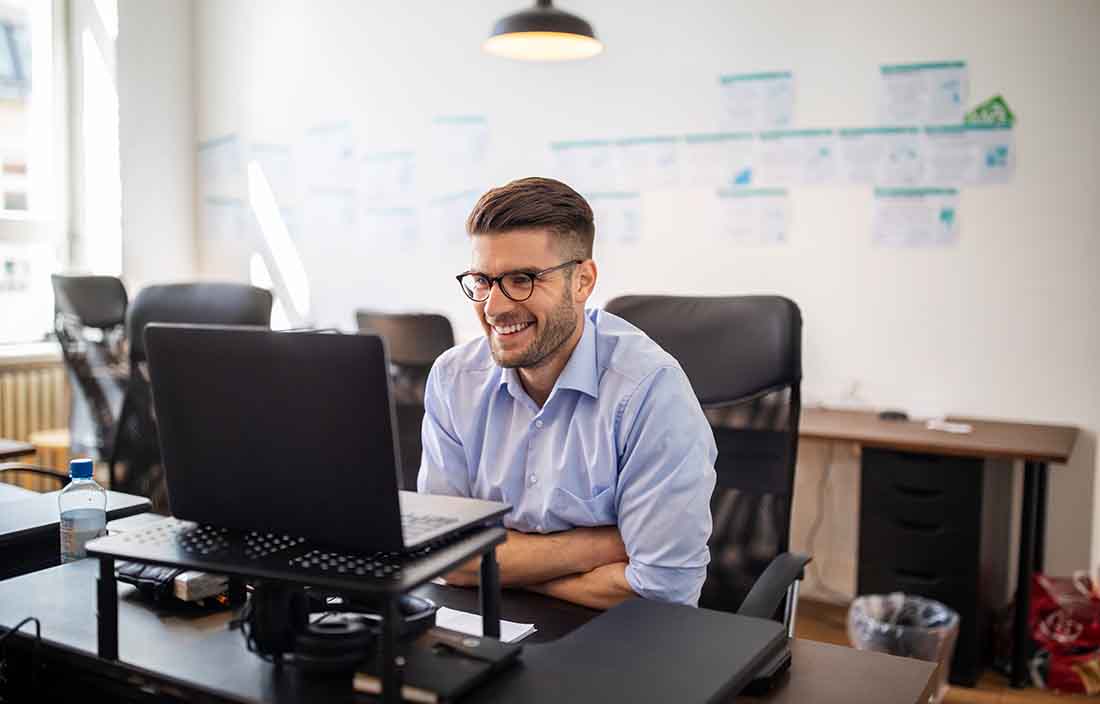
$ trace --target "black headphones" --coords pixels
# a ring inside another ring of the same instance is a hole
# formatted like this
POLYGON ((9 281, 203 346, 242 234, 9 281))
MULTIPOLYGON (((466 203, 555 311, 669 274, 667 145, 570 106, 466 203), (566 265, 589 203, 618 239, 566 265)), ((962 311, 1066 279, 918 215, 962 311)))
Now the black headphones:
MULTIPOLYGON (((246 605, 235 622, 242 630, 249 650, 280 664, 285 654, 294 654, 291 662, 308 674, 350 673, 367 657, 381 629, 381 615, 376 612, 375 607, 276 582, 257 582, 246 605), (324 614, 319 618, 311 619, 311 614, 324 614)), ((406 594, 399 598, 399 609, 402 619, 398 629, 399 639, 413 639, 435 625, 436 604, 428 599, 406 594)))

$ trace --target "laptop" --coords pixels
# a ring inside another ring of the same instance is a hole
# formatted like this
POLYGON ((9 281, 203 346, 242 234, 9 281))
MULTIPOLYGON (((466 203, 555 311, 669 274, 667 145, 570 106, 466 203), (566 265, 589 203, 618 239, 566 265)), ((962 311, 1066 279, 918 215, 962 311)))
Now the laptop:
POLYGON ((287 333, 247 327, 151 323, 144 329, 149 372, 171 511, 175 518, 232 529, 294 535, 335 547, 361 551, 408 552, 477 527, 498 525, 510 507, 503 503, 399 491, 400 463, 385 344, 379 336, 301 332, 287 333))

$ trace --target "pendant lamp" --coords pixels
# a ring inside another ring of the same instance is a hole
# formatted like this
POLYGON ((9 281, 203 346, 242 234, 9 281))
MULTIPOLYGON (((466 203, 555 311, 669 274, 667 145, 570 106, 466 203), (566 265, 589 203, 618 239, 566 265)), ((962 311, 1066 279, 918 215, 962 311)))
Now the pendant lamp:
POLYGON ((603 45, 596 37, 591 25, 581 17, 553 8, 551 0, 536 0, 536 5, 532 8, 504 17, 497 22, 490 36, 481 47, 487 53, 508 58, 530 61, 562 61, 589 58, 603 52, 603 45))

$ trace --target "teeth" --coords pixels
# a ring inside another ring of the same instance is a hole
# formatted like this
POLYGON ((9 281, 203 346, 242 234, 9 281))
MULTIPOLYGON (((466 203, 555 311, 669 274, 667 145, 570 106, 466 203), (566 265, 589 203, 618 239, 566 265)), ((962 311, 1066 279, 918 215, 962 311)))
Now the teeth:
POLYGON ((525 328, 531 323, 526 322, 524 323, 520 323, 505 327, 497 326, 493 326, 495 331, 499 334, 506 335, 515 333, 525 328))

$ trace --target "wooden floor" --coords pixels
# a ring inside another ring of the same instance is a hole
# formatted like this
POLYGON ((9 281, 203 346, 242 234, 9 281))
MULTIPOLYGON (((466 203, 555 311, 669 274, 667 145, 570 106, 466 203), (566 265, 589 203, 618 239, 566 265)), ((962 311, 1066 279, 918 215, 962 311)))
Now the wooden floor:
MULTIPOLYGON (((987 670, 975 688, 951 686, 945 700, 945 704, 1060 704, 1098 702, 1100 698, 1087 697, 1083 695, 1060 695, 1032 688, 1020 690, 1011 688, 1005 676, 987 670)), ((803 599, 799 601, 796 627, 796 637, 842 645, 849 645, 846 630, 846 607, 803 599)))

